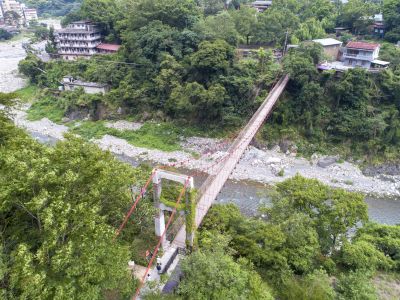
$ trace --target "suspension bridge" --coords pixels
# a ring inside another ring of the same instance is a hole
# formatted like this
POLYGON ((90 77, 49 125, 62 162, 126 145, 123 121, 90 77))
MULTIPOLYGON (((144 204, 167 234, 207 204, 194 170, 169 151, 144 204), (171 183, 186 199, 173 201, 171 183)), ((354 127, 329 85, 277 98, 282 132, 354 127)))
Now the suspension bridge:
MULTIPOLYGON (((215 163, 209 171, 209 176, 199 189, 196 210, 194 226, 197 229, 210 208, 243 155, 257 132, 273 110, 274 106, 285 89, 289 80, 289 75, 284 75, 277 82, 259 108, 247 124, 242 130, 229 148, 225 157, 215 163)), ((161 246, 165 247, 161 260, 163 263, 163 268, 162 272, 166 272, 168 268, 172 265, 180 250, 185 249, 188 241, 185 225, 181 227, 174 239, 166 248, 165 245, 165 237, 168 228, 175 216, 177 209, 173 208, 170 216, 166 225, 164 227, 164 218, 162 214, 162 225, 158 230, 157 234, 160 238, 158 243, 152 254, 149 264, 133 299, 140 297, 140 290, 143 286, 150 271, 152 275, 151 278, 157 277, 157 271, 151 268, 154 261, 161 246)), ((138 202, 142 199, 149 185, 153 181, 155 193, 159 195, 161 192, 157 184, 159 175, 156 169, 149 178, 145 185, 141 190, 135 201, 117 232, 116 237, 120 234, 136 207, 138 202)), ((185 192, 193 185, 193 178, 187 175, 186 178, 180 178, 177 180, 184 184, 175 206, 177 208, 185 196, 185 192)), ((165 176, 175 176, 165 172, 165 176)))
MULTIPOLYGON (((229 154, 226 160, 222 161, 216 168, 217 170, 206 179, 199 190, 199 199, 196 208, 195 227, 198 228, 216 198, 221 191, 223 187, 252 140, 263 123, 271 112, 276 103, 286 86, 289 79, 287 75, 282 77, 270 92, 268 96, 263 103, 250 120, 230 147, 228 151, 229 154)), ((185 225, 183 225, 176 236, 171 245, 174 248, 184 248, 185 244, 186 234, 185 225)))

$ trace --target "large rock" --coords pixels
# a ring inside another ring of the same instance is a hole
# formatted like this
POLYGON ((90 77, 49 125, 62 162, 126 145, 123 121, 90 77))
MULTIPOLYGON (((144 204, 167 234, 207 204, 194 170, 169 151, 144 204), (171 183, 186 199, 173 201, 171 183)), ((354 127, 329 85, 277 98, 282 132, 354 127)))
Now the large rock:
POLYGON ((317 165, 322 168, 326 168, 334 164, 338 161, 337 157, 326 157, 321 159, 317 162, 317 165))
POLYGON ((395 176, 399 176, 400 174, 400 163, 386 163, 388 164, 384 164, 377 166, 369 166, 367 167, 362 170, 364 175, 369 176, 386 175, 395 176))
POLYGON ((280 149, 282 153, 288 154, 293 153, 297 153, 298 148, 292 141, 288 140, 282 140, 279 144, 280 149))
POLYGON ((282 140, 279 144, 279 145, 281 152, 286 153, 287 153, 293 144, 291 141, 287 140, 282 140))

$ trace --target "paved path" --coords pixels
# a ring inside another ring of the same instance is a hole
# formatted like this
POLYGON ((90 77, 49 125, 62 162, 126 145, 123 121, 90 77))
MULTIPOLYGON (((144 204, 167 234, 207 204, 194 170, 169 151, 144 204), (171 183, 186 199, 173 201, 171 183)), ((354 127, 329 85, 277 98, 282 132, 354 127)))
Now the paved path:
MULTIPOLYGON (((232 172, 257 132, 265 120, 272 111, 274 106, 287 85, 289 79, 288 75, 282 77, 271 91, 263 103, 248 123, 241 132, 232 145, 228 150, 229 156, 219 164, 215 168, 212 173, 203 184, 199 191, 200 198, 196 207, 196 228, 198 228, 207 212, 218 195, 232 172)), ((182 226, 171 246, 175 248, 185 248, 185 226, 182 226)))

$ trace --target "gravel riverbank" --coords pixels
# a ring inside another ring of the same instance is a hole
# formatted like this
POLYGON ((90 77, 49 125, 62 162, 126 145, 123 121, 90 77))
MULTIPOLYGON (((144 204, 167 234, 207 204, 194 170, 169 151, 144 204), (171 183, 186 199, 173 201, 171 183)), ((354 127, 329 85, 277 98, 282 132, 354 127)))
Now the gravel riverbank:
POLYGON ((26 79, 25 79, 18 75, 18 64, 20 60, 24 59, 26 55, 25 51, 22 47, 22 43, 28 41, 28 39, 23 40, 13 41, 6 41, 0 42, 0 92, 12 92, 19 89, 24 87, 26 84, 26 79))
MULTIPOLYGON (((400 198, 400 175, 387 175, 367 176, 363 174, 359 167, 348 162, 339 163, 331 162, 325 158, 314 155, 311 161, 288 154, 282 153, 278 146, 271 150, 260 150, 251 146, 244 156, 231 176, 232 180, 247 180, 269 184, 280 182, 298 173, 305 177, 317 179, 330 186, 343 188, 352 191, 356 191, 387 198, 400 198), (325 164, 326 160, 330 163, 325 164)), ((187 151, 179 151, 169 152, 132 146, 125 140, 106 134, 102 139, 92 141, 104 150, 108 150, 117 155, 122 155, 142 161, 150 161, 156 164, 166 165, 184 161, 183 165, 177 165, 188 169, 211 172, 209 168, 226 155, 226 151, 230 142, 215 139, 203 138, 190 138, 182 141, 182 146, 187 151), (211 152, 211 154, 203 155, 197 159, 193 157, 192 152, 202 154, 211 152)), ((64 133, 68 132, 68 127, 56 124, 46 119, 38 121, 30 121, 26 119, 26 106, 22 110, 14 111, 14 119, 17 126, 25 128, 29 132, 42 134, 57 139, 62 139, 64 133)), ((124 126, 130 125, 124 122, 124 126)))

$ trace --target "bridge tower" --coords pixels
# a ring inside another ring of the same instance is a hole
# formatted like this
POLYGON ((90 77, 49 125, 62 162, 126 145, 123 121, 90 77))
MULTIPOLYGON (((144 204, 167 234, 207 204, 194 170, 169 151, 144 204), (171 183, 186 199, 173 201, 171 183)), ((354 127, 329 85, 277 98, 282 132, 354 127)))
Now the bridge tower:
MULTIPOLYGON (((187 228, 189 224, 193 224, 193 222, 189 222, 189 218, 195 221, 195 209, 192 209, 193 203, 192 194, 194 190, 194 182, 193 177, 168 171, 158 169, 154 169, 153 184, 154 196, 154 204, 157 211, 155 218, 155 232, 158 237, 162 238, 161 245, 165 250, 167 243, 166 234, 163 235, 165 228, 165 211, 173 211, 175 207, 173 206, 175 199, 170 199, 171 204, 162 201, 162 197, 163 179, 182 184, 182 188, 186 183, 186 188, 184 196, 185 201, 183 207, 176 207, 180 214, 185 216, 186 224, 187 228)), ((193 230, 186 228, 186 247, 193 248, 194 236, 193 230)), ((193 228, 193 225, 189 226, 193 228)))

